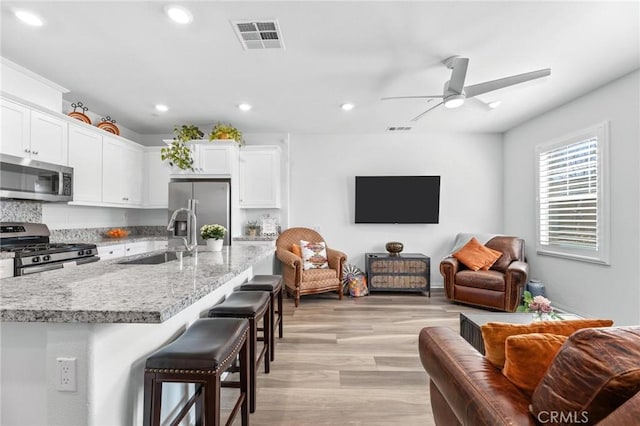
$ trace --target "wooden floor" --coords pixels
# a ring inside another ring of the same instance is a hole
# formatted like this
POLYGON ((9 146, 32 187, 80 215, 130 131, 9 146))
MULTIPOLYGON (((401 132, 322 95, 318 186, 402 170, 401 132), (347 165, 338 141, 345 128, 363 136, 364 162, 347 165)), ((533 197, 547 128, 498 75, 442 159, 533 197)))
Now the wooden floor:
MULTIPOLYGON (((292 299, 285 300, 284 337, 276 343, 276 357, 269 374, 260 373, 257 380, 257 409, 250 419, 252 425, 433 425, 426 374, 420 362, 417 349, 418 332, 425 326, 444 326, 459 331, 459 312, 470 312, 476 309, 449 303, 444 297, 442 290, 434 290, 431 298, 418 293, 381 293, 359 298, 344 297, 341 302, 335 294, 304 296, 299 307, 295 308, 292 299)), ((237 418, 233 425, 241 425, 237 418)))

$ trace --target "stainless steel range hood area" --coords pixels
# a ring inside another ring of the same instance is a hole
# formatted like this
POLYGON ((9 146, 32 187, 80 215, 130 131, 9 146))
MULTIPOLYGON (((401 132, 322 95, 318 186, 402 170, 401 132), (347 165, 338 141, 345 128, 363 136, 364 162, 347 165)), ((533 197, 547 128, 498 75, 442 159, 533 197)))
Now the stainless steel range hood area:
POLYGON ((65 202, 73 200, 73 168, 5 154, 0 154, 0 198, 5 199, 33 200, 53 202, 65 202))

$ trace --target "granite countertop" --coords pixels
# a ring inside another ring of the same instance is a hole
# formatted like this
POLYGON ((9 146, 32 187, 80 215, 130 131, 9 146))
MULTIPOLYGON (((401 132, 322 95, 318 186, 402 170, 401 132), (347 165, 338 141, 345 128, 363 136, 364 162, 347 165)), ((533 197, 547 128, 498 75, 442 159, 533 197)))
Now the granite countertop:
MULTIPOLYGON (((272 254, 272 249, 258 246, 224 247, 222 252, 208 252, 200 245, 195 256, 185 256, 181 262, 177 260, 155 265, 134 265, 120 264, 124 259, 99 262, 19 277, 3 279, 0 288, 0 321, 7 322, 109 323, 162 323, 230 280, 251 266, 272 254)), ((161 250, 140 255, 127 257, 127 261, 165 252, 161 250)))
POLYGON ((237 236, 232 238, 233 241, 275 241, 278 239, 278 235, 266 236, 252 236, 244 235, 242 236, 237 236))
POLYGON ((111 238, 102 236, 89 238, 87 237, 81 239, 75 238, 57 238, 51 242, 62 243, 76 243, 80 242, 85 243, 96 244, 96 246, 103 246, 123 244, 144 241, 167 241, 167 236, 147 236, 131 235, 123 238, 111 238))

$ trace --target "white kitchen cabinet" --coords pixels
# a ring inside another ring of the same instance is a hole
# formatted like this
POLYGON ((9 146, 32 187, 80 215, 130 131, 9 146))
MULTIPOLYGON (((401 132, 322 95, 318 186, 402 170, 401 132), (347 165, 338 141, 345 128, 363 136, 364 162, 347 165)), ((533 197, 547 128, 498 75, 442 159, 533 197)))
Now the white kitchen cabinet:
POLYGON ((2 125, 0 145, 3 153, 61 165, 67 165, 68 139, 67 141, 68 123, 62 119, 34 110, 22 105, 2 99, 1 103, 2 125))
POLYGON ((68 123, 61 119, 32 109, 30 118, 31 124, 31 128, 30 132, 31 140, 29 153, 32 159, 57 164, 68 165, 68 123))
MULTIPOLYGON (((194 171, 173 168, 170 174, 179 175, 190 175, 194 174, 203 175, 213 175, 223 177, 230 177, 236 173, 238 160, 238 145, 236 142, 224 140, 192 140, 187 145, 192 149, 193 167, 194 171)), ((172 140, 164 140, 168 145, 172 140)))
POLYGON ((12 258, 9 258, 5 259, 0 259, 0 279, 4 278, 13 277, 14 275, 14 259, 12 258))
POLYGON ((168 187, 169 177, 171 169, 167 161, 161 161, 160 154, 161 147, 146 147, 144 153, 143 161, 144 181, 143 206, 150 208, 168 208, 168 187))
POLYGON ((281 173, 280 166, 280 160, 281 152, 279 146, 246 146, 240 151, 239 158, 239 189, 240 191, 239 202, 241 208, 280 208, 281 173))
POLYGON ((102 179, 102 199, 104 203, 108 203, 131 206, 140 206, 142 202, 142 164, 143 150, 142 146, 109 136, 103 136, 102 179))
POLYGON ((0 146, 2 153, 22 157, 29 157, 30 143, 30 109, 21 105, 1 99, 0 98, 1 115, 2 121, 0 146))
POLYGON ((125 244, 111 244, 113 245, 101 246, 98 247, 98 255, 101 261, 113 259, 125 256, 125 244))
POLYGON ((194 155, 194 162, 199 172, 204 174, 227 175, 231 175, 234 168, 234 164, 238 159, 238 145, 234 142, 228 142, 213 141, 209 142, 195 144, 194 155))
POLYGON ((102 202, 102 136, 99 132, 70 124, 69 129, 69 166, 74 168, 74 187, 73 196, 74 202, 98 203, 102 202))
POLYGON ((149 252, 154 250, 154 246, 152 241, 141 241, 139 242, 125 243, 125 256, 129 256, 144 253, 149 252))

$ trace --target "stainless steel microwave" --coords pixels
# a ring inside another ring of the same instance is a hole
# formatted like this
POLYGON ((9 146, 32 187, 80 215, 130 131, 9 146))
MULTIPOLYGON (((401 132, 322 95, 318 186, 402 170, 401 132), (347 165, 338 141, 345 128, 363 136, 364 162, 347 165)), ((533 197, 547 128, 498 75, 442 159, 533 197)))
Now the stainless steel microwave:
POLYGON ((73 201, 73 168, 5 154, 0 154, 0 198, 48 201, 55 202, 73 201))

